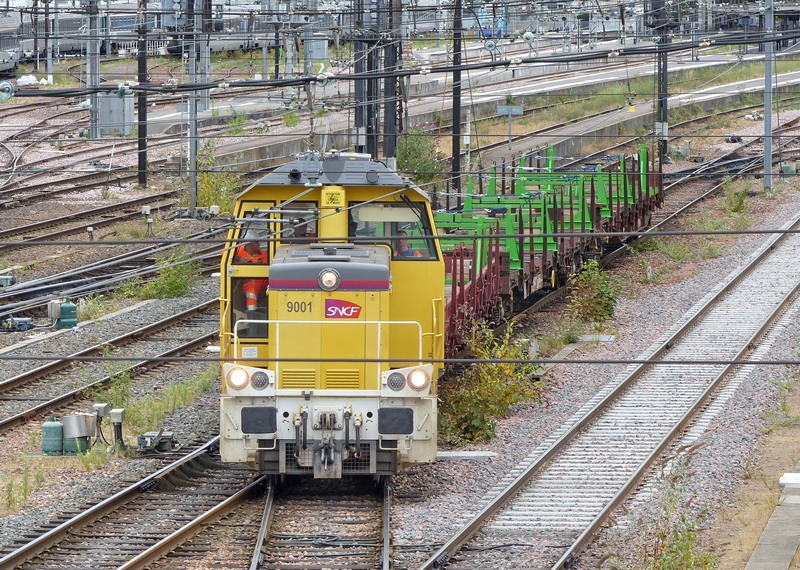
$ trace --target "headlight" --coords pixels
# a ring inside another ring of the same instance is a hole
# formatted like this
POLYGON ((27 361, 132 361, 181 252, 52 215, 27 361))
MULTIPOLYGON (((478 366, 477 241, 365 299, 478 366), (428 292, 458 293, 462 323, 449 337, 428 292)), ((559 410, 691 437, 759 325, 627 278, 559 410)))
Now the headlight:
POLYGON ((388 375, 387 381, 387 385, 391 390, 396 391, 401 391, 405 387, 406 383, 406 378, 402 373, 398 372, 394 372, 388 375))
POLYGON ((234 389, 239 390, 243 388, 247 385, 249 379, 248 374, 243 368, 238 368, 238 367, 230 370, 227 376, 227 382, 230 387, 234 389))
POLYGON ((332 291, 338 288, 340 283, 340 276, 336 270, 329 268, 321 271, 318 278, 318 283, 321 289, 328 291, 332 291))
POLYGON ((266 388, 269 383, 269 377, 267 373, 262 371, 256 371, 252 376, 250 380, 253 387, 260 390, 266 388))
POLYGON ((411 388, 418 391, 421 391, 428 387, 430 383, 430 378, 427 372, 423 369, 414 369, 408 376, 408 383, 411 388))

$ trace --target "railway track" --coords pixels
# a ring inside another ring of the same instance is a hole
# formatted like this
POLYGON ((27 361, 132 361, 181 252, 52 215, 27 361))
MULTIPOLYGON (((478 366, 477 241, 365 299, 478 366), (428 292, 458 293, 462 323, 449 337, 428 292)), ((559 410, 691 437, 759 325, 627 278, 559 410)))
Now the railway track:
POLYGON ((162 556, 166 548, 175 548, 201 530, 206 525, 235 508, 250 494, 258 491, 265 482, 265 478, 257 478, 254 472, 241 466, 219 463, 216 454, 218 436, 196 450, 181 457, 106 499, 83 510, 75 516, 62 517, 55 527, 39 535, 0 558, 0 568, 96 568, 103 567, 126 568, 142 568, 152 559, 162 556))
POLYGON ((1 433, 77 401, 88 398, 91 394, 110 385, 115 379, 125 375, 133 379, 163 365, 162 358, 189 355, 216 341, 218 334, 217 298, 157 322, 135 329, 119 336, 65 357, 58 358, 0 382, 0 429, 1 433), (136 358, 130 365, 115 370, 96 380, 76 382, 69 370, 75 371, 75 377, 80 378, 75 368, 76 362, 89 357, 99 357, 111 352, 116 355, 125 352, 136 358), (173 346, 157 356, 137 358, 133 356, 145 351, 140 348, 160 338, 173 346))
MULTIPOLYGON (((171 243, 164 245, 151 245, 104 259, 100 261, 83 265, 77 269, 65 271, 57 274, 9 286, 0 291, 0 317, 25 315, 35 316, 43 312, 49 300, 69 296, 75 299, 89 295, 113 291, 133 279, 146 279, 158 273, 162 269, 157 260, 181 245, 171 243)), ((219 244, 202 245, 202 240, 215 238, 227 232, 227 226, 205 231, 187 236, 186 240, 198 240, 200 245, 194 250, 192 258, 187 258, 184 262, 199 261, 201 265, 200 270, 201 274, 209 274, 218 270, 217 262, 221 249, 219 244)))
MULTIPOLYGON (((176 207, 178 203, 175 199, 177 191, 168 191, 149 196, 126 201, 81 212, 0 231, 0 241, 19 239, 42 241, 53 240, 78 233, 85 233, 87 225, 96 229, 109 226, 136 218, 142 218, 141 205, 151 205, 152 211, 168 211, 176 207), (49 229, 48 233, 35 236, 35 232, 44 229, 49 229), (55 230, 51 228, 65 225, 70 227, 55 230)), ((17 247, 0 245, 0 251, 8 250, 17 247)))
MULTIPOLYGON (((640 357, 638 366, 632 366, 618 380, 599 393, 570 420, 540 445, 485 498, 470 520, 420 567, 472 568, 491 563, 484 552, 511 544, 507 550, 524 553, 535 567, 568 568, 596 532, 648 474, 652 465, 672 446, 730 378, 745 359, 759 359, 752 351, 796 295, 800 284, 800 266, 793 262, 800 247, 800 236, 786 232, 770 239, 744 266, 731 275, 690 312, 682 322, 640 357), (468 544, 472 552, 462 550, 468 544)), ((795 230, 800 227, 800 215, 784 228, 795 230)))
POLYGON ((368 569, 379 568, 387 570, 390 566, 390 488, 387 482, 376 485, 373 493, 365 492, 364 482, 357 478, 349 480, 299 480, 294 485, 271 490, 268 496, 250 568, 279 569, 294 568, 317 569, 368 569))

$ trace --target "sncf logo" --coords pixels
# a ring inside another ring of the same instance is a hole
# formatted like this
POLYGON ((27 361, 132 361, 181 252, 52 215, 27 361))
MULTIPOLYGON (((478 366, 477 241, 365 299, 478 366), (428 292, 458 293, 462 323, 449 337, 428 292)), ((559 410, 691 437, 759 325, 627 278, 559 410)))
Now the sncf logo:
POLYGON ((350 318, 355 319, 359 317, 362 307, 358 304, 343 300, 335 299, 325 299, 325 318, 350 318))

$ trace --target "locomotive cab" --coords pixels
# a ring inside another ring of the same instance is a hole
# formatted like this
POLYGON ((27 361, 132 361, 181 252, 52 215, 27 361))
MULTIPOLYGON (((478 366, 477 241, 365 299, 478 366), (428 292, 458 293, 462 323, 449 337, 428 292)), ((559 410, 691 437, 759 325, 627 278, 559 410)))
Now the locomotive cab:
POLYGON ((319 478, 334 478, 352 474, 392 474, 407 465, 435 460, 437 424, 436 383, 442 364, 428 361, 443 358, 444 267, 438 243, 434 239, 428 198, 381 164, 361 155, 334 155, 321 160, 319 182, 304 176, 302 160, 280 168, 240 195, 237 216, 242 225, 230 235, 236 239, 223 257, 222 314, 223 393, 221 399, 221 449, 223 460, 247 463, 265 473, 307 474, 319 478), (256 242, 263 254, 238 255, 244 244, 256 242), (303 224, 312 231, 295 232, 303 224), (302 202, 290 200, 302 194, 302 202))

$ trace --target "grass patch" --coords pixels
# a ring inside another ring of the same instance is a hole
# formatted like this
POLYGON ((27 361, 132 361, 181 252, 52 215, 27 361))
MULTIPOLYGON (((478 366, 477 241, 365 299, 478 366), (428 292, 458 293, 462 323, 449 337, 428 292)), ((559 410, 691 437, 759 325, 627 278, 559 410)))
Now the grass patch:
POLYGON ((648 538, 645 549, 640 555, 641 565, 636 566, 645 570, 698 569, 716 567, 718 556, 716 552, 703 549, 700 544, 699 535, 704 512, 694 515, 685 512, 684 506, 692 492, 687 483, 689 470, 689 454, 680 454, 668 464, 668 472, 664 467, 659 475, 655 500, 658 506, 656 513, 652 520, 643 522, 641 530, 648 538))
POLYGON ((196 397, 212 388, 214 379, 218 377, 220 372, 218 365, 214 364, 209 370, 195 377, 179 383, 170 384, 163 390, 157 394, 150 395, 128 406, 126 410, 126 429, 134 433, 140 433, 157 430, 164 418, 175 410, 191 403, 196 397))
POLYGON ((109 300, 103 296, 98 294, 93 294, 79 299, 76 304, 78 321, 81 322, 89 320, 94 320, 103 315, 109 312, 109 300))
POLYGON ((76 457, 83 468, 87 472, 98 470, 104 466, 112 459, 120 457, 118 450, 101 443, 90 448, 84 453, 78 453, 76 457))
MULTIPOLYGON (((496 419, 506 416, 513 405, 525 401, 539 399, 540 386, 533 384, 529 377, 537 370, 533 364, 489 363, 480 363, 464 369, 458 378, 446 383, 440 383, 440 432, 443 439, 451 444, 460 445, 476 442, 487 442, 496 438, 496 419)), ((514 342, 511 325, 502 337, 497 337, 484 325, 478 325, 473 329, 468 346, 477 359, 527 359, 526 348, 514 342)))
POLYGON ((151 299, 175 298, 185 295, 189 292, 198 275, 199 267, 199 261, 193 259, 190 249, 181 246, 175 249, 168 255, 163 255, 156 260, 160 268, 155 277, 146 281, 139 277, 132 279, 115 293, 119 298, 136 298, 144 300, 151 299))
POLYGON ((25 506, 31 494, 45 486, 48 479, 48 475, 64 462, 63 458, 43 456, 39 458, 34 458, 24 453, 15 453, 11 459, 0 472, 0 491, 3 495, 0 499, 0 513, 7 515, 15 513, 25 506))
POLYGON ((584 333, 584 325, 570 319, 564 319, 560 324, 556 333, 549 335, 544 335, 536 338, 539 346, 539 351, 543 357, 549 357, 555 354, 568 344, 573 344, 578 342, 580 335, 584 333))
POLYGON ((115 225, 114 229, 116 236, 119 240, 135 240, 152 238, 158 235, 164 234, 169 226, 166 222, 150 217, 144 217, 140 220, 124 222, 115 225), (148 219, 154 220, 151 224, 146 223, 148 219))
POLYGON ((246 122, 245 116, 237 113, 234 111, 231 115, 227 122, 228 130, 227 135, 236 135, 240 134, 244 132, 244 126, 246 122))

